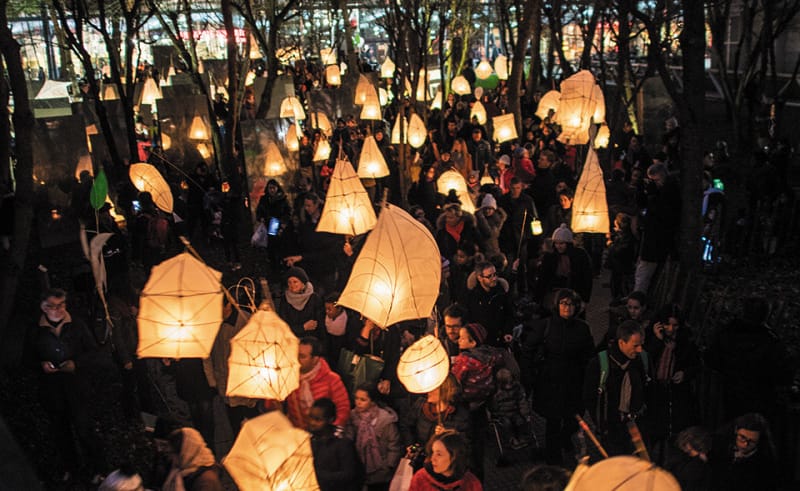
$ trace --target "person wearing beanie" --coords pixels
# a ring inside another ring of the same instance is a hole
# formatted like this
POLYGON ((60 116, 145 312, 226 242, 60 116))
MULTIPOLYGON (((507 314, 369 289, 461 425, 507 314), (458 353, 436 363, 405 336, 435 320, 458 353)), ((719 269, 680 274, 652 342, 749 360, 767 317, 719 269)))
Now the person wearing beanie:
POLYGON ((566 224, 562 223, 552 234, 552 250, 543 254, 538 278, 534 290, 534 299, 542 305, 552 305, 551 298, 559 289, 568 288, 575 290, 587 304, 591 297, 593 281, 593 271, 590 257, 584 249, 576 247, 573 242, 573 234, 566 224))
POLYGON ((492 256, 501 253, 499 242, 500 233, 507 218, 507 214, 505 210, 498 208, 496 198, 491 194, 487 193, 484 197, 480 208, 476 211, 475 216, 479 238, 479 245, 481 249, 486 257, 492 256))
POLYGON ((288 269, 285 275, 286 281, 286 288, 277 310, 278 315, 289 325, 295 335, 299 338, 306 336, 313 336, 325 342, 325 313, 324 304, 321 297, 317 294, 304 269, 295 266, 288 269))
POLYGON ((504 194, 509 192, 511 184, 511 179, 515 176, 511 168, 511 158, 507 155, 503 155, 497 160, 496 165, 498 176, 496 181, 502 192, 504 194))
POLYGON ((455 254, 459 246, 465 242, 478 243, 478 234, 476 228, 475 219, 474 215, 463 210, 460 204, 449 202, 444 207, 444 212, 437 218, 436 225, 437 230, 435 236, 436 241, 442 256, 452 261, 455 254))

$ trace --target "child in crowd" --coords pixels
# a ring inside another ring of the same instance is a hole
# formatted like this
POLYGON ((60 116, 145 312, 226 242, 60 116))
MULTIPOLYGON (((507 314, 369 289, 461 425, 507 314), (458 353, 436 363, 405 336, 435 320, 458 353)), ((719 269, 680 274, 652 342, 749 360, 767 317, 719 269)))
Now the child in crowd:
POLYGON ((519 381, 515 380, 510 370, 506 368, 501 368, 496 373, 497 390, 490 404, 490 409, 493 419, 505 430, 511 434, 509 441, 513 449, 523 448, 529 444, 531 410, 524 390, 519 381))

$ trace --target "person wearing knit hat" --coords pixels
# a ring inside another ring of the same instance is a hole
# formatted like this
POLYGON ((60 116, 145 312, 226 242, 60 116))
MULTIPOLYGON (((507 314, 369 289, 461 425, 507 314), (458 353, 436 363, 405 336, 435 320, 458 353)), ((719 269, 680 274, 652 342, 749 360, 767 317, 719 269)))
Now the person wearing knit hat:
POLYGON ((498 158, 498 162, 496 163, 500 163, 504 164, 506 168, 510 168, 511 164, 511 158, 507 155, 503 155, 498 158))
POLYGON ((487 193, 484 197, 481 203, 481 208, 490 208, 496 210, 497 208, 497 202, 493 195, 487 193))
POLYGON ((552 302, 552 295, 560 288, 570 288, 576 291, 585 302, 590 301, 593 279, 593 271, 590 257, 584 249, 575 246, 573 242, 574 237, 572 231, 563 223, 552 234, 553 249, 543 255, 535 288, 534 299, 549 306, 552 302))
POLYGON ((474 348, 481 345, 486 341, 487 335, 486 329, 480 323, 469 323, 462 328, 462 331, 459 336, 459 346, 462 350, 474 348))
POLYGON ((285 275, 287 282, 289 278, 297 278, 304 285, 309 282, 308 276, 304 269, 295 266, 288 269, 285 275))
POLYGON ((315 292, 315 287, 310 281, 304 269, 297 267, 290 267, 285 274, 286 282, 286 288, 277 309, 278 314, 290 327, 293 333, 298 337, 313 336, 321 340, 325 339, 325 314, 324 303, 319 294, 315 292))
POLYGON ((552 240, 554 244, 563 243, 573 243, 573 239, 574 239, 572 231, 568 228, 567 224, 563 223, 552 233, 552 240))

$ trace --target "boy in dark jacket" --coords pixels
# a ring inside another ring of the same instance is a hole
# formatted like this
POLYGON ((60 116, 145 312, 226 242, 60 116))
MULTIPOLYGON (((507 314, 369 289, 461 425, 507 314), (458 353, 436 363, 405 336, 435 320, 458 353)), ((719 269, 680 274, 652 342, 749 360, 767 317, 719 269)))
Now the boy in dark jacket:
POLYGON ((512 448, 516 449, 528 446, 530 430, 529 424, 531 411, 525 392, 520 382, 514 378, 510 370, 506 368, 501 368, 496 372, 497 390, 490 404, 490 410, 493 418, 497 423, 511 434, 510 441, 512 448))

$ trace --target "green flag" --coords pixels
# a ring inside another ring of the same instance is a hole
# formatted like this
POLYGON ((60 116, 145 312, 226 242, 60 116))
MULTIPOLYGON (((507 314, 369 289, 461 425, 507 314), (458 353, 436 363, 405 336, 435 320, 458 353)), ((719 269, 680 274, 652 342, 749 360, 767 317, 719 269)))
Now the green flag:
POLYGON ((91 190, 90 197, 90 202, 95 210, 99 210, 104 205, 108 189, 108 182, 103 169, 100 169, 94 180, 91 190))

